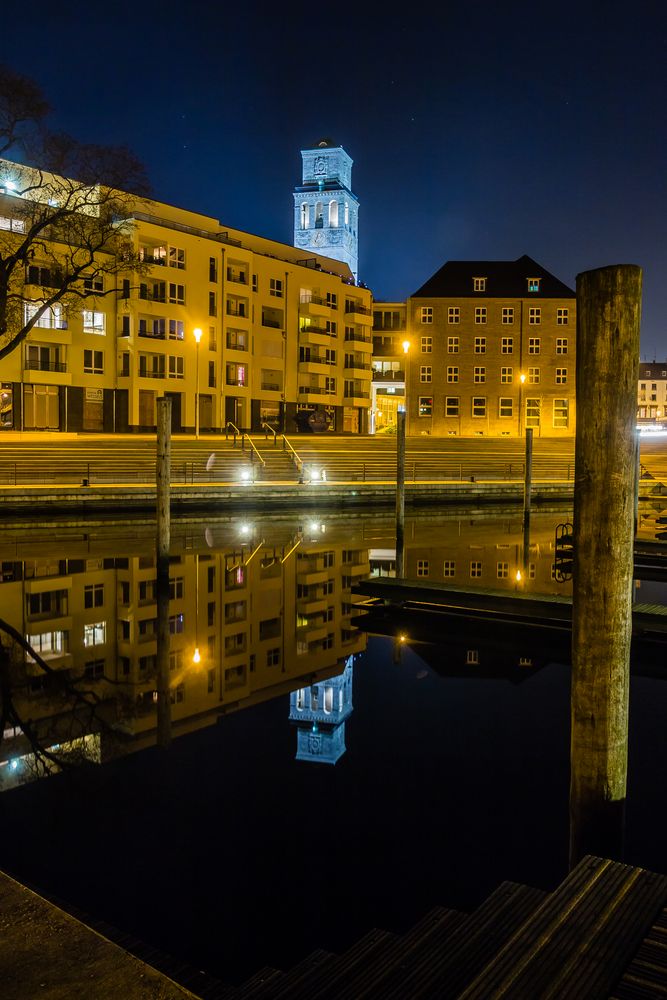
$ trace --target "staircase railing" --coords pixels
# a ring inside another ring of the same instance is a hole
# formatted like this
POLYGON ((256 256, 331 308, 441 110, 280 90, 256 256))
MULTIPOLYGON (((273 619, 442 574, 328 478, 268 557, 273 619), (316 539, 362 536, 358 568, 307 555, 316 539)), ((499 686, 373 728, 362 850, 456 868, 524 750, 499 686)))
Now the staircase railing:
POLYGON ((288 455, 293 461, 298 472, 301 473, 304 464, 303 461, 287 439, 284 434, 281 437, 283 445, 283 450, 287 451, 288 455))

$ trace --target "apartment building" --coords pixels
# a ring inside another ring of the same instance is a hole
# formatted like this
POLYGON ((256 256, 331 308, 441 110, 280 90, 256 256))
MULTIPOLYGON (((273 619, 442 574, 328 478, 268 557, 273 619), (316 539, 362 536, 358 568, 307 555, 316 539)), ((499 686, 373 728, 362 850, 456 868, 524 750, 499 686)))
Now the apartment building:
POLYGON ((642 424, 666 426, 667 420, 667 361, 654 361, 650 363, 641 362, 639 366, 638 399, 638 422, 642 424))
MULTIPOLYGON (((156 425, 156 399, 163 395, 172 398, 173 432, 221 432, 231 422, 240 430, 259 431, 263 423, 293 433, 299 411, 326 413, 330 428, 338 432, 367 432, 370 403, 372 336, 371 293, 356 285, 348 264, 243 232, 225 229, 213 218, 145 199, 132 205, 129 239, 140 266, 124 276, 83 275, 77 289, 85 296, 79 308, 54 304, 38 321, 22 344, 0 362, 1 426, 3 430, 27 430, 119 432, 152 431, 156 425)), ((26 318, 59 282, 57 248, 42 262, 37 251, 26 268, 22 293, 26 318)), ((0 239, 21 238, 23 200, 6 188, 0 194, 0 239)))
POLYGON ((407 341, 406 324, 407 306, 405 302, 374 301, 373 310, 373 339, 371 425, 371 433, 383 433, 396 428, 398 407, 405 405, 405 375, 407 352, 411 344, 407 341))
POLYGON ((524 256, 515 261, 447 261, 407 302, 407 323, 410 348, 407 357, 407 434, 449 436, 522 436, 528 427, 541 436, 571 436, 575 429, 575 346, 576 326, 575 293, 530 257, 524 256))

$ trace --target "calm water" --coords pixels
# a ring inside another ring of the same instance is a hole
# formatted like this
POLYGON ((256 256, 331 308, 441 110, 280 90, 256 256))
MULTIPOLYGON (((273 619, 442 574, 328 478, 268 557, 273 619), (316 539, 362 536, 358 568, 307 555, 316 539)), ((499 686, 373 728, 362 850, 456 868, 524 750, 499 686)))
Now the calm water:
MULTIPOLYGON (((435 644, 407 644, 397 656, 392 639, 357 633, 352 583, 367 573, 391 572, 392 524, 386 517, 312 518, 245 523, 240 519, 175 524, 172 567, 172 672, 174 742, 167 753, 155 749, 152 528, 128 522, 114 528, 66 529, 48 539, 5 532, 1 545, 3 616, 39 647, 47 661, 102 699, 106 727, 92 751, 106 763, 19 785, 32 766, 28 747, 18 731, 3 744, 4 793, 0 795, 4 869, 17 877, 231 982, 266 962, 284 967, 315 947, 342 949, 373 925, 401 930, 435 903, 469 910, 505 878, 551 888, 565 873, 567 856, 569 669, 545 639, 518 636, 516 648, 471 635, 443 633, 435 644)), ((416 578, 513 590, 522 555, 519 516, 482 517, 458 513, 409 521, 407 571, 416 578)), ((667 777, 667 666, 654 651, 648 663, 636 663, 631 692, 631 746, 627 836, 629 861, 667 872, 662 791, 667 777)), ((45 686, 34 664, 18 664, 15 700, 24 717, 33 720, 47 746, 82 734, 65 725, 68 691, 45 686)), ((531 529, 530 577, 521 585, 540 593, 568 593, 551 579, 553 530, 568 512, 536 516, 531 529)), ((650 603, 664 598, 661 584, 642 585, 637 598, 650 603)), ((643 526, 647 536, 655 529, 652 516, 643 526)))

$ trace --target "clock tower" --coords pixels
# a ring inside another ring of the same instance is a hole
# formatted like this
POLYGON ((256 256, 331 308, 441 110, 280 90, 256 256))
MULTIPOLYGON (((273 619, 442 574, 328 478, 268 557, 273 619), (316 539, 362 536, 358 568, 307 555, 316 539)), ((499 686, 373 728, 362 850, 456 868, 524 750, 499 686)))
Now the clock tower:
POLYGON ((302 185, 294 189, 294 246, 307 252, 313 252, 330 257, 348 264, 356 282, 358 275, 358 200, 351 190, 351 171, 353 161, 341 146, 335 145, 330 139, 321 139, 315 146, 301 151, 302 161, 302 185))

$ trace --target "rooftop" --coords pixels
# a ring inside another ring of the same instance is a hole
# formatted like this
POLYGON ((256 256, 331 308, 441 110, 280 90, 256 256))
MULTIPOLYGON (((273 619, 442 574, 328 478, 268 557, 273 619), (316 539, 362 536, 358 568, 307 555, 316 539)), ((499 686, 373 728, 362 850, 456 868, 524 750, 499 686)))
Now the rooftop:
POLYGON ((415 292, 411 297, 486 297, 519 298, 529 296, 533 298, 574 298, 575 292, 526 254, 514 261, 448 261, 415 292), (485 278, 484 289, 474 290, 472 278, 485 278), (528 292, 528 282, 530 278, 539 279, 537 290, 528 292))

